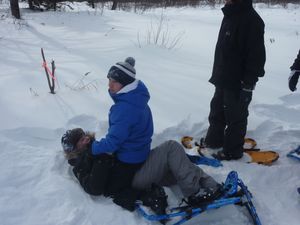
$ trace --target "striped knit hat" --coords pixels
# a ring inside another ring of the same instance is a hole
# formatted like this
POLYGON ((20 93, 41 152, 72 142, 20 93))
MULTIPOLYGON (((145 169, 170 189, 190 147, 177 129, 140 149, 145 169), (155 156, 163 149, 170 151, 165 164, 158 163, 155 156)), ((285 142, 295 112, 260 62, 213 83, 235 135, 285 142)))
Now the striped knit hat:
POLYGON ((109 71, 107 77, 113 79, 118 82, 124 86, 125 86, 131 83, 135 80, 136 72, 135 67, 134 69, 135 63, 135 59, 132 57, 127 57, 124 62, 119 62, 112 66, 109 71))

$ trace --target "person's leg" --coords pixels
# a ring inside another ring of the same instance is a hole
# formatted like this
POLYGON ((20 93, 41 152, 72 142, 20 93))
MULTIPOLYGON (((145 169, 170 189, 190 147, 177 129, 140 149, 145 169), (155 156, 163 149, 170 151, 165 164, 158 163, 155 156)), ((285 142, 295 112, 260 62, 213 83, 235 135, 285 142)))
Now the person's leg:
POLYGON ((106 189, 105 196, 109 196, 113 198, 113 202, 118 205, 130 211, 134 211, 135 207, 135 201, 140 197, 141 191, 132 187, 132 181, 134 176, 136 172, 142 165, 142 163, 134 164, 130 164, 126 163, 116 160, 112 169, 106 189))
POLYGON ((164 143, 151 150, 149 155, 146 161, 140 169, 136 173, 132 183, 133 187, 142 190, 149 189, 153 183, 164 186, 168 186, 176 184, 176 180, 170 172, 167 161, 168 161, 168 155, 166 150, 168 147, 168 142, 164 142, 164 143))
POLYGON ((212 187, 216 187, 218 183, 197 166, 192 163, 187 157, 183 148, 178 142, 170 140, 164 143, 152 150, 150 155, 146 162, 143 166, 136 174, 133 182, 133 186, 140 189, 149 188, 153 182, 154 183, 167 186, 171 185, 178 184, 184 196, 187 197, 198 192, 201 188, 212 187))
POLYGON ((184 196, 187 197, 192 195, 198 192, 202 188, 210 188, 214 189, 218 187, 218 183, 210 176, 205 173, 201 168, 191 162, 188 158, 182 146, 178 142, 174 141, 168 141, 167 144, 168 145, 165 150, 168 152, 168 165, 180 188, 184 196))
POLYGON ((205 143, 208 147, 215 148, 219 148, 223 146, 223 142, 225 126, 224 108, 223 99, 223 89, 219 88, 216 88, 215 91, 214 95, 211 101, 210 106, 209 122, 209 126, 205 139, 205 143))
POLYGON ((247 127, 248 107, 250 102, 246 103, 239 100, 240 94, 239 90, 234 91, 230 90, 224 90, 224 98, 225 114, 226 122, 227 126, 225 130, 224 143, 223 149, 224 153, 229 155, 234 158, 238 158, 242 157, 243 153, 244 138, 246 134, 247 127))
POLYGON ((132 187, 132 181, 136 171, 140 169, 142 165, 142 163, 134 164, 125 163, 118 160, 116 160, 111 170, 105 195, 114 197, 113 196, 127 189, 132 187))
POLYGON ((149 155, 146 161, 141 168, 137 172, 134 177, 132 184, 133 188, 134 188, 140 191, 138 198, 144 205, 151 208, 153 212, 158 215, 165 214, 165 211, 168 204, 167 201, 167 196, 162 186, 167 186, 176 184, 176 181, 170 172, 167 162, 167 158, 168 156, 165 151, 166 144, 164 143, 151 150, 149 155))

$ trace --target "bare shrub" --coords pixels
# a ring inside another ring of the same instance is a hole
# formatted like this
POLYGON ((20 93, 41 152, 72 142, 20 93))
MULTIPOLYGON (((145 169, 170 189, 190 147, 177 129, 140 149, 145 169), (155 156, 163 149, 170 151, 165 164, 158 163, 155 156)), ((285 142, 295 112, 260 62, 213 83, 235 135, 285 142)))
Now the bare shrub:
MULTIPOLYGON (((196 7, 203 6, 207 5, 214 6, 217 4, 224 4, 224 0, 120 0, 116 1, 98 0, 93 0, 96 2, 106 2, 110 4, 110 9, 116 9, 123 10, 127 11, 132 10, 135 12, 141 12, 154 8, 180 7, 196 7)), ((300 2, 299 0, 253 0, 253 3, 264 3, 268 5, 281 5, 284 7, 289 3, 299 4, 300 2)))
MULTIPOLYGON (((153 44, 167 49, 173 49, 178 46, 184 34, 184 32, 176 33, 178 34, 173 35, 169 29, 169 27, 168 20, 164 14, 163 10, 161 14, 154 22, 152 20, 150 26, 146 32, 146 35, 144 36, 145 40, 145 44, 149 45, 153 44)), ((140 35, 138 32, 137 37, 137 45, 140 49, 142 47, 141 38, 140 40, 140 35)))
POLYGON ((32 96, 36 97, 40 96, 39 95, 36 91, 31 88, 29 89, 32 96))
POLYGON ((90 73, 91 72, 87 72, 79 79, 72 84, 67 84, 67 83, 64 85, 72 90, 76 91, 87 90, 98 90, 98 84, 97 80, 86 80, 87 77, 90 73))

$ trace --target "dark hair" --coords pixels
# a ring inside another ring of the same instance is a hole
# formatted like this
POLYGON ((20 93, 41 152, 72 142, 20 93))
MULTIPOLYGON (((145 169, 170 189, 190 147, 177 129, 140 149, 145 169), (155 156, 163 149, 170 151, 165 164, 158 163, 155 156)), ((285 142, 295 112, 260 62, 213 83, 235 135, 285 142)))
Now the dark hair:
POLYGON ((82 136, 80 137, 87 136, 91 139, 89 140, 91 140, 89 146, 88 144, 85 148, 79 149, 77 149, 76 146, 77 142, 81 139, 78 139, 74 146, 73 150, 71 151, 64 151, 65 156, 67 160, 74 159, 78 158, 81 154, 89 149, 91 144, 95 139, 95 133, 91 132, 87 132, 82 136))
POLYGON ((73 151, 75 147, 77 142, 78 142, 81 137, 85 135, 85 132, 80 128, 75 128, 71 130, 67 130, 65 134, 62 136, 61 141, 62 146, 64 151, 67 152, 73 151))

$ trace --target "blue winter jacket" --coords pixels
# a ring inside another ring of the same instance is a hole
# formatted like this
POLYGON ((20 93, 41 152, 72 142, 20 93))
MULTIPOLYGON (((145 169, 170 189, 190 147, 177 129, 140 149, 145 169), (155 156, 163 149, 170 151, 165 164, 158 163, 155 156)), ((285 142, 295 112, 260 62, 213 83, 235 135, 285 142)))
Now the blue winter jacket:
POLYGON ((109 93, 115 103, 110 109, 109 118, 109 127, 107 135, 99 141, 94 141, 92 145, 92 153, 95 155, 102 153, 115 153, 119 160, 126 163, 140 163, 145 161, 150 151, 151 139, 153 132, 153 123, 151 110, 147 104, 150 98, 149 92, 143 82, 137 80, 126 86, 117 93, 115 94, 109 93))

